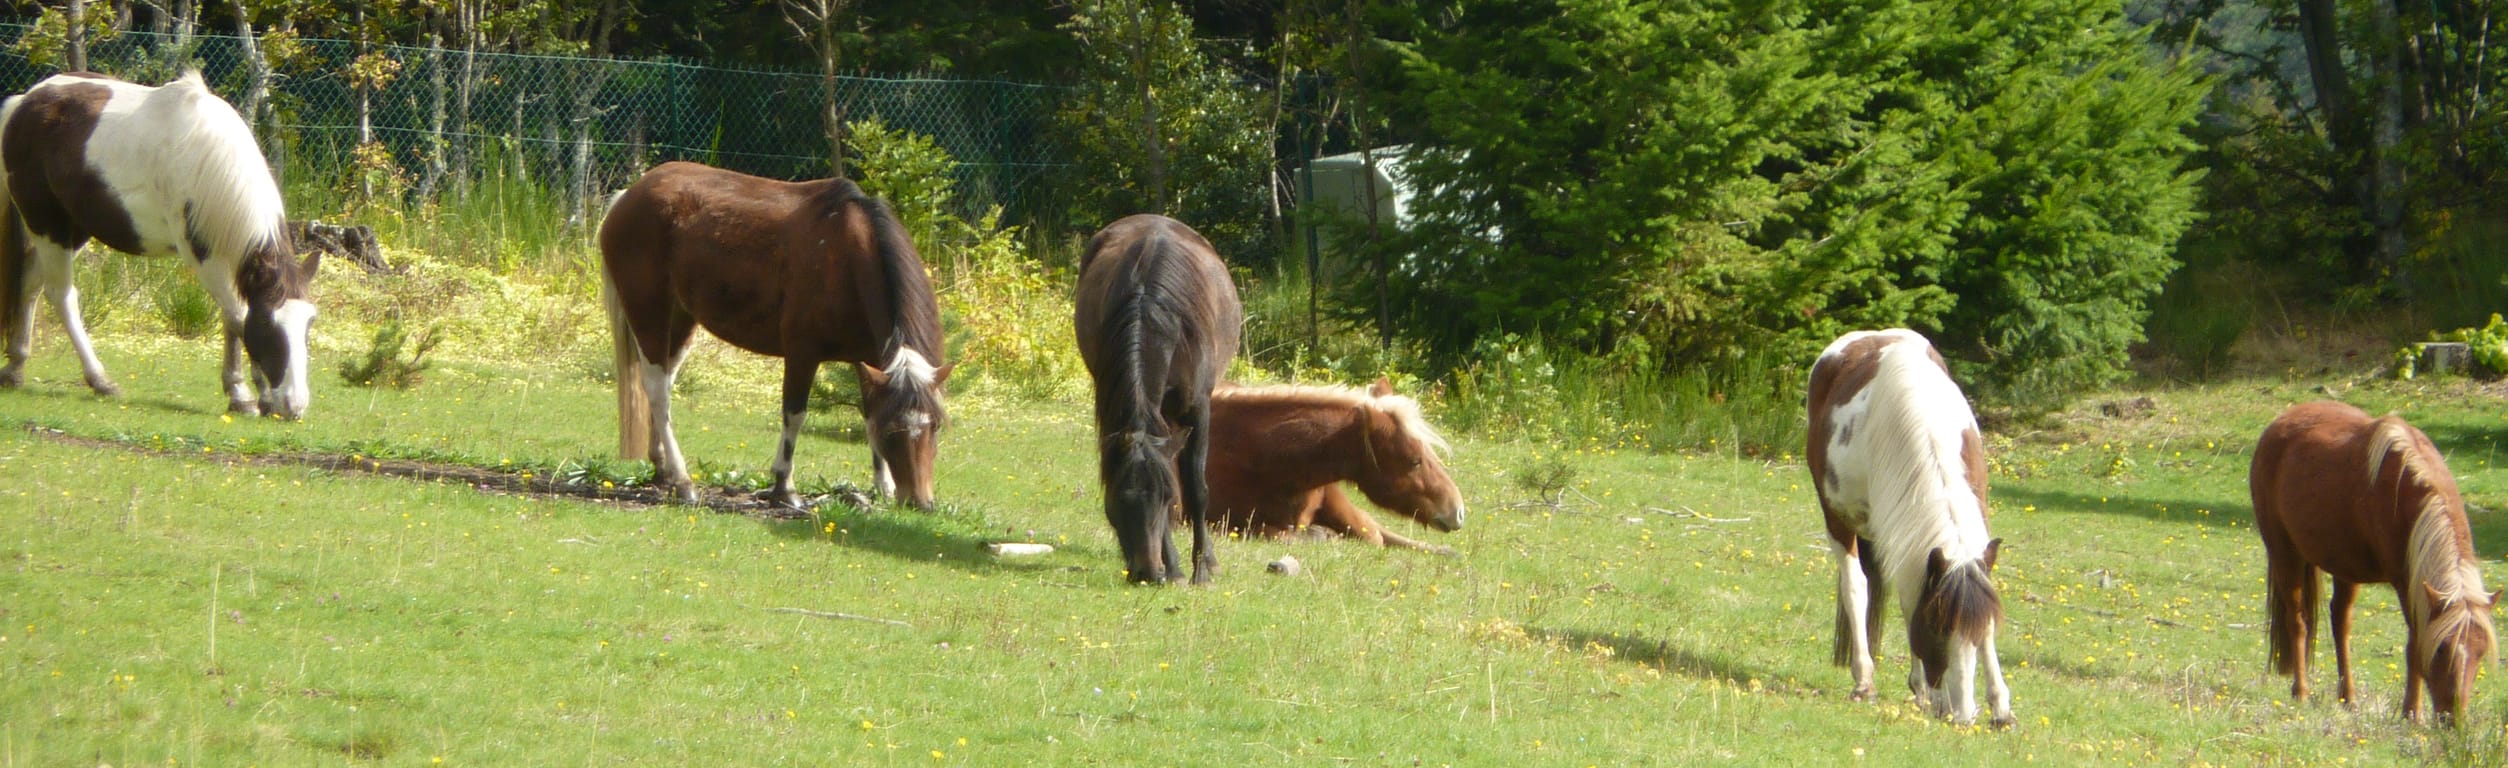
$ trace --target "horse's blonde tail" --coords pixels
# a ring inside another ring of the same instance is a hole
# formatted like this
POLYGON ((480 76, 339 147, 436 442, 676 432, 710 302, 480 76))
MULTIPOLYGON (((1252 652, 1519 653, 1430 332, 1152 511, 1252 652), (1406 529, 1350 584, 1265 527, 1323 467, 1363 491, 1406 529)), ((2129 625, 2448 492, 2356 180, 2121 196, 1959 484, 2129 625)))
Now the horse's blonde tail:
POLYGON ((642 378, 642 354, 613 277, 605 266, 602 271, 603 298, 612 333, 619 422, 619 453, 622 459, 641 460, 650 458, 651 436, 650 406, 642 378))

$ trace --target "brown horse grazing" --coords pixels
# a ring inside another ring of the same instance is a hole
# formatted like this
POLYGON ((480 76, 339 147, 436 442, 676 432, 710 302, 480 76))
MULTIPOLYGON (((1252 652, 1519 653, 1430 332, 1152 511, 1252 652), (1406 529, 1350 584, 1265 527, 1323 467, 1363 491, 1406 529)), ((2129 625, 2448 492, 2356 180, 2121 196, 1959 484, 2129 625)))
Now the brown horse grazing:
POLYGON ((599 232, 617 371, 622 456, 653 460, 657 482, 693 502, 694 488, 672 430, 669 391, 693 332, 700 327, 738 348, 784 359, 782 429, 768 501, 793 506, 792 457, 818 367, 825 361, 853 362, 873 453, 874 480, 880 494, 930 508, 938 432, 945 419, 941 389, 949 374, 936 301, 920 257, 887 207, 844 178, 795 183, 763 179, 685 161, 660 164, 615 198, 599 232))
POLYGON ((1210 542, 1207 472, 1212 429, 1211 397, 1238 345, 1243 312, 1236 289, 1215 249, 1201 235, 1180 222, 1157 215, 1135 215, 1119 220, 1091 237, 1083 254, 1075 304, 1075 332, 1081 355, 1093 378, 1105 512, 1123 553, 1128 579, 1139 583, 1183 578, 1169 522, 1179 498, 1193 531, 1193 584, 1208 584, 1217 566, 1210 542))
POLYGON ((1212 506, 1227 530, 1279 538, 1326 532, 1355 537, 1380 546, 1399 546, 1452 555, 1451 549, 1400 536, 1386 529, 1342 493, 1339 483, 1353 481, 1372 502, 1443 532, 1459 530, 1463 523, 1466 505, 1437 455, 1447 446, 1422 417, 1417 401, 1393 393, 1389 381, 1380 378, 1369 391, 1329 387, 1224 388, 1214 392, 1211 407, 1213 438, 1208 479, 1212 506))
POLYGON ((2394 587, 2407 619, 2405 717, 2417 720, 2421 689, 2426 681, 2434 711, 2449 722, 2462 718, 2476 673, 2496 641, 2491 611, 2501 595, 2484 592, 2461 495, 2438 450, 2422 432, 2393 415, 2373 419, 2348 403, 2320 401, 2293 405, 2265 429, 2254 455, 2249 481, 2258 529, 2267 553, 2271 659, 2277 671, 2293 677, 2292 696, 2300 701, 2307 697, 2307 660, 2313 648, 2319 569, 2332 576, 2331 616, 2341 702, 2354 702, 2349 647, 2350 612, 2360 583, 2384 582, 2394 587))

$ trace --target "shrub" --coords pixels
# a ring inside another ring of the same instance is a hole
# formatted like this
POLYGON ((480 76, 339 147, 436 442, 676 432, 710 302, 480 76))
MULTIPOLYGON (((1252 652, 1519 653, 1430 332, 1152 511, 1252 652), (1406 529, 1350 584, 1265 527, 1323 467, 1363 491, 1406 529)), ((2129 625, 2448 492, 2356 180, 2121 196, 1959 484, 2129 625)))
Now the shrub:
POLYGON ((343 361, 339 368, 344 382, 357 387, 381 386, 401 390, 413 388, 422 383, 424 371, 431 365, 423 359, 441 340, 432 327, 419 332, 413 340, 408 337, 402 323, 392 318, 377 328, 370 348, 362 360, 343 361), (406 358, 402 356, 405 349, 409 352, 406 358))

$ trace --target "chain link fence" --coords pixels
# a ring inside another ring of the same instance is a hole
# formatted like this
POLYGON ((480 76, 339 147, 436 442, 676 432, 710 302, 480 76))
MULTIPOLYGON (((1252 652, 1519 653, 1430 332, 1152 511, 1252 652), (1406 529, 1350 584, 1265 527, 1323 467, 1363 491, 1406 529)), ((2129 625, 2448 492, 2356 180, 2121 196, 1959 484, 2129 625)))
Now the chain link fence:
MULTIPOLYGON (((892 127, 930 136, 956 160, 957 199, 969 214, 999 204, 1017 222, 1044 202, 1047 174, 1061 167, 1045 134, 1061 88, 996 81, 824 76, 812 73, 703 67, 669 62, 521 55, 268 36, 176 35, 131 31, 88 44, 88 68, 143 83, 156 84, 196 66, 216 91, 248 112, 276 170, 291 183, 370 183, 377 173, 415 199, 462 193, 473 180, 494 176, 527 179, 579 207, 595 195, 625 186, 654 163, 682 158, 774 178, 804 179, 830 176, 832 148, 825 127, 830 102, 845 121, 878 118, 892 127), (257 77, 256 48, 268 63, 265 88, 255 88, 257 77), (357 155, 366 135, 384 151, 357 155)), ((16 94, 55 71, 30 62, 17 44, 31 27, 0 23, 0 89, 16 94)))

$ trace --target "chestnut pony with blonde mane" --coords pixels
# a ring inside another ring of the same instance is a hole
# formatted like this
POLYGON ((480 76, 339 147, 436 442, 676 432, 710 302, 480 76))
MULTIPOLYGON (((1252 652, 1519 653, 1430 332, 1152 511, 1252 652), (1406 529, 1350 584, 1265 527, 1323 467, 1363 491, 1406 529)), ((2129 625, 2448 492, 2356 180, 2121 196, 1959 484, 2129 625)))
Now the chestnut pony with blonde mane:
POLYGON ((1239 344, 1243 306, 1225 266, 1209 242, 1185 224, 1165 217, 1143 214, 1119 220, 1092 236, 1083 252, 1075 300, 1074 329, 1081 355, 1092 377, 1104 508, 1124 558, 1127 578, 1136 583, 1174 581, 1184 577, 1170 527, 1179 500, 1193 532, 1193 584, 1208 584, 1217 568, 1209 531, 1208 457, 1212 434, 1211 397, 1239 344))
POLYGON ((2264 430, 2254 455, 2249 482, 2258 529, 2267 553, 2271 660, 2277 672, 2293 677, 2292 697, 2307 699, 2307 662, 2314 644, 2320 569, 2332 577, 2330 609, 2341 702, 2354 704, 2349 641, 2350 615, 2359 584, 2383 582, 2395 589, 2407 620, 2405 695, 2401 714, 2417 720, 2420 692, 2426 683, 2434 712, 2450 722, 2462 719, 2477 671, 2494 648, 2495 630, 2491 614, 2500 594, 2485 593, 2461 494, 2441 455, 2425 434, 2393 414, 2373 419, 2359 408, 2330 400, 2293 405, 2264 430))
POLYGON ((1853 701, 1873 698, 1873 655, 1885 596, 1897 595, 1913 655, 1908 684, 1930 713, 1972 724, 1977 712, 1973 686, 1979 660, 1984 662, 1993 726, 2008 727, 2014 720, 1994 641, 2003 611, 1990 577, 2001 546, 1987 531, 1986 470, 1981 436, 1969 404, 1933 346, 1912 330, 1852 332, 1831 344, 1816 361, 1808 386, 1809 425, 1806 455, 1839 571, 1834 659, 1853 671, 1853 701))
POLYGON ((1439 458, 1446 444, 1423 418, 1416 400, 1393 393, 1389 380, 1379 379, 1368 391, 1337 387, 1278 386, 1220 389, 1213 395, 1209 484, 1212 504, 1222 525, 1232 531, 1278 538, 1321 533, 1351 536, 1379 546, 1400 546, 1451 555, 1453 550, 1391 533, 1343 494, 1339 484, 1352 481, 1372 502, 1437 530, 1451 532, 1462 527, 1466 506, 1439 458))
POLYGON ((784 359, 782 417, 783 431, 766 500, 793 507, 792 458, 818 369, 824 361, 852 362, 859 381, 877 491, 920 508, 931 508, 938 433, 945 419, 941 388, 949 374, 937 304, 919 255, 888 207, 843 178, 788 183, 687 162, 657 165, 614 199, 599 232, 617 375, 621 454, 628 459, 651 457, 658 483, 693 502, 694 489, 672 429, 669 392, 695 330, 700 327, 738 348, 784 359))

